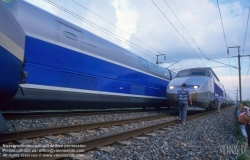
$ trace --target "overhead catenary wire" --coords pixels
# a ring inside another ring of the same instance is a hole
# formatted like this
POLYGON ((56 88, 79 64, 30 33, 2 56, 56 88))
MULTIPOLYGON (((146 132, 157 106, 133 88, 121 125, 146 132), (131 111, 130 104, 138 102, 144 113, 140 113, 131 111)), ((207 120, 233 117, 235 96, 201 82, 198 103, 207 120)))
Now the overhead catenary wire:
POLYGON ((186 29, 179 19, 176 15, 172 9, 168 4, 166 1, 167 0, 164 0, 164 1, 171 11, 175 16, 182 26, 183 28, 188 34, 196 45, 197 47, 206 59, 207 59, 206 55, 205 55, 195 41, 190 34, 186 29))
MULTIPOLYGON (((105 33, 110 35, 124 43, 129 45, 132 43, 130 42, 129 41, 125 39, 123 40, 119 39, 120 37, 117 35, 109 31, 104 28, 101 27, 94 23, 89 21, 86 19, 63 7, 57 4, 52 2, 53 1, 47 0, 43 0, 46 1, 48 3, 49 3, 54 6, 67 13, 78 19, 79 19, 92 26, 95 28, 96 28, 104 32, 105 33), (115 37, 118 36, 119 38, 115 37), (99 27, 101 28, 98 28, 99 27)), ((133 48, 147 55, 153 59, 155 60, 155 57, 153 57, 144 52, 139 49, 135 47, 131 46, 133 48)), ((136 46, 138 45, 135 45, 134 43, 132 44, 136 46)), ((169 62, 167 63, 171 63, 173 62, 169 62)), ((140 47, 138 46, 140 48, 142 47, 140 47)))
MULTIPOLYGON (((244 55, 244 53, 246 38, 247 33, 249 18, 250 10, 250 6, 249 9, 248 16, 247 20, 247 23, 245 35, 243 49, 243 54, 241 55, 244 55)), ((244 90, 244 86, 247 78, 250 66, 250 62, 249 64, 246 76, 244 82, 243 86, 243 90, 244 90)))
POLYGON ((224 39, 226 47, 227 50, 228 47, 225 34, 223 23, 221 13, 219 4, 218 0, 217 1, 217 3, 220 16, 221 23, 223 31, 224 39))
MULTIPOLYGON (((70 0, 79 6, 90 12, 101 19, 113 26, 121 30, 125 33, 129 35, 131 34, 129 33, 116 25, 107 20, 96 13, 85 7, 79 3, 74 0, 70 0)), ((163 53, 161 53, 154 48, 150 46, 144 42, 134 36, 131 35, 131 37, 135 39, 143 44, 157 52, 157 53, 161 54, 163 53)), ((173 61, 177 61, 175 60, 170 57, 166 56, 167 57, 173 60, 173 61)), ((157 55, 155 54, 151 53, 155 56, 157 55)))
POLYGON ((166 1, 167 0, 164 0, 164 1, 168 7, 177 19, 184 29, 188 34, 189 36, 195 44, 199 50, 203 55, 207 60, 206 54, 205 56, 204 52, 202 52, 202 51, 198 45, 190 34, 187 30, 179 19, 176 15, 172 9, 168 4, 166 1))
POLYGON ((249 9, 247 21, 246 29, 245 36, 244 40, 243 51, 242 55, 244 55, 245 47, 246 38, 248 26, 249 18, 250 10, 250 6, 249 9))
POLYGON ((43 0, 48 3, 49 3, 54 6, 67 13, 78 19, 79 19, 92 26, 95 28, 96 28, 102 31, 107 34, 108 34, 124 43, 129 45, 132 44, 135 46, 137 46, 135 47, 131 46, 132 47, 137 50, 140 51, 140 52, 145 54, 155 60, 156 60, 156 57, 152 57, 152 56, 140 50, 141 49, 147 51, 146 49, 142 48, 139 46, 135 44, 130 42, 122 37, 118 36, 120 35, 115 34, 108 30, 88 20, 82 17, 77 14, 76 14, 65 8, 49 0, 43 0), (138 47, 137 49, 136 47, 137 47, 138 47), (140 48, 139 50, 138 48, 140 48))
POLYGON ((243 88, 244 90, 244 87, 248 74, 250 67, 250 62, 249 64, 246 76, 244 81, 243 88))
MULTIPOLYGON (((223 31, 224 39, 226 47, 226 50, 228 50, 228 47, 225 34, 223 23, 221 13, 219 4, 218 0, 217 1, 217 3, 220 16, 221 23, 223 31)), ((232 71, 230 66, 230 70, 232 85, 234 86, 234 84, 232 76, 232 71)), ((228 53, 228 57, 229 65, 231 66, 231 64, 229 56, 229 55, 228 53)))
POLYGON ((166 1, 167 0, 164 0, 164 1, 168 7, 177 19, 182 26, 184 30, 188 33, 189 36, 195 44, 199 50, 203 55, 206 59, 208 59, 204 53, 200 48, 193 38, 184 26, 177 16, 169 5, 166 1))
POLYGON ((167 17, 157 5, 153 0, 151 0, 153 3, 161 13, 168 21, 176 31, 188 45, 191 49, 196 55, 204 65, 205 67, 206 65, 201 59, 199 56, 194 50, 191 46, 187 41, 181 34, 177 29, 167 17))

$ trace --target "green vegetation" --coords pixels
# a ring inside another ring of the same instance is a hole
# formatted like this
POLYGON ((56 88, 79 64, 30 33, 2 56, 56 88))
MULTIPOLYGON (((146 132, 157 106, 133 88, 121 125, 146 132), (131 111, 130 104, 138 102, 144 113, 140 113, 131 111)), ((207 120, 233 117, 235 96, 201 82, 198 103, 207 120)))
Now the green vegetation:
MULTIPOLYGON (((237 122, 238 121, 238 117, 236 116, 235 115, 236 119, 236 124, 235 123, 236 127, 236 137, 239 142, 238 146, 239 144, 239 146, 241 145, 245 145, 247 146, 247 143, 244 137, 242 136, 240 124, 237 122)), ((250 150, 247 148, 247 154, 238 155, 237 160, 250 160, 250 150)), ((237 111, 237 108, 236 109, 237 111)))
MULTIPOLYGON (((241 145, 245 145, 246 144, 246 140, 245 139, 242 135, 240 126, 236 121, 236 137, 238 141, 239 139, 239 145, 238 143, 239 147, 241 145)), ((250 155, 248 154, 240 154, 242 155, 238 155, 237 160, 249 160, 250 159, 250 155)), ((247 152, 248 153, 250 153, 248 149, 247 152)))
POLYGON ((247 101, 246 101, 248 106, 250 107, 250 102, 248 98, 247 101))

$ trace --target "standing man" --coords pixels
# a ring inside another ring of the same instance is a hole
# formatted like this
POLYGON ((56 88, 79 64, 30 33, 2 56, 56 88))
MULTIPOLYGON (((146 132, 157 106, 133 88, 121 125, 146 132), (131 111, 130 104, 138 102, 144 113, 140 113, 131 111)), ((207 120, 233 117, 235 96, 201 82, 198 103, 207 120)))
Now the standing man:
POLYGON ((184 82, 182 85, 182 89, 178 90, 177 93, 178 98, 179 102, 179 117, 181 121, 181 123, 184 123, 186 121, 187 111, 188 103, 188 99, 190 100, 190 104, 192 105, 191 96, 190 97, 189 91, 186 90, 186 85, 184 82))
POLYGON ((221 93, 219 93, 219 96, 217 98, 217 111, 220 112, 221 102, 221 93))

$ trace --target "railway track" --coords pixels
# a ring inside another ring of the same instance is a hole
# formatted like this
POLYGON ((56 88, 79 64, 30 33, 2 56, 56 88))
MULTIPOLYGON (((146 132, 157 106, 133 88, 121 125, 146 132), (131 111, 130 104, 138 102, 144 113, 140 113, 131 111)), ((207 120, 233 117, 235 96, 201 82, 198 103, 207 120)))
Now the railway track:
MULTIPOLYGON (((102 146, 108 145, 128 139, 132 137, 134 137, 158 130, 164 130, 171 126, 178 124, 178 120, 172 120, 167 122, 166 122, 147 126, 125 131, 126 132, 121 132, 114 134, 104 136, 85 140, 66 144, 67 145, 80 145, 85 146, 84 148, 84 152, 92 150, 98 148, 102 146)), ((139 120, 138 118, 136 119, 124 120, 124 122, 118 121, 120 122, 105 122, 102 124, 100 123, 98 127, 97 124, 91 124, 97 126, 91 126, 94 128, 102 127, 110 125, 117 125, 127 123, 132 123, 136 121, 138 122, 139 121, 148 120, 151 118, 149 117, 144 117, 139 120)), ((207 112, 203 112, 198 114, 192 115, 187 117, 187 121, 210 114, 213 114, 217 112, 214 109, 213 111, 207 112)), ((166 115, 159 115, 157 116, 152 116, 151 119, 160 118, 161 116, 166 117, 166 115)), ((5 134, 5 137, 2 139, 8 139, 8 134, 5 134)), ((55 159, 55 157, 51 158, 46 157, 48 158, 45 159, 55 159)), ((62 149, 60 147, 56 149, 62 149)), ((4 140, 5 142, 8 140, 4 140)), ((10 132, 9 135, 11 134, 10 132)), ((13 140, 15 139, 14 137, 13 140)), ((26 158, 21 158, 24 159, 26 158)))
MULTIPOLYGON (((51 117, 49 118, 57 117, 66 117, 81 116, 100 115, 118 114, 125 113, 145 112, 152 111, 157 111, 154 109, 148 109, 144 110, 140 109, 133 109, 131 110, 117 110, 111 111, 113 110, 95 111, 82 111, 58 112, 4 112, 2 113, 6 121, 7 120, 11 120, 30 119, 46 118, 51 117)), ((161 111, 165 111, 167 109, 165 109, 161 111)))
MULTIPOLYGON (((129 138, 134 137, 148 133, 154 131, 161 129, 165 129, 167 127, 172 126, 178 124, 178 120, 174 120, 166 122, 157 124, 158 125, 152 125, 144 127, 137 129, 131 130, 124 132, 106 136, 101 137, 88 140, 75 143, 71 143, 68 145, 81 145, 79 144, 86 146, 85 149, 85 151, 87 151, 103 146, 111 144, 117 142, 125 140, 129 138)), ((193 119, 201 117, 206 115, 211 114, 218 113, 215 111, 211 111, 209 112, 205 112, 193 115, 187 117, 187 121, 189 121, 193 119)))
POLYGON ((22 131, 18 131, 7 133, 0 134, 1 137, 0 142, 1 143, 18 140, 19 139, 25 139, 37 137, 46 136, 52 135, 59 134, 71 133, 77 131, 92 129, 101 128, 111 126, 121 125, 125 124, 130 123, 145 121, 156 119, 165 118, 163 117, 167 117, 170 115, 162 114, 161 115, 157 115, 151 116, 141 117, 137 118, 120 120, 95 123, 86 124, 80 125, 74 125, 58 127, 52 127, 37 129, 26 130, 22 131))

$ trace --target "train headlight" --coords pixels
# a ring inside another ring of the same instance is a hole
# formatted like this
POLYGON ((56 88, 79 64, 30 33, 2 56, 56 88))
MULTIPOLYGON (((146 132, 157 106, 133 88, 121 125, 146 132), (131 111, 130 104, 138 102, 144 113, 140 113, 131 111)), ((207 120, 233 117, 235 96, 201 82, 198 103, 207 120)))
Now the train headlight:
POLYGON ((169 86, 169 89, 174 89, 174 86, 169 86))
POLYGON ((192 87, 195 89, 198 89, 200 87, 196 85, 192 87))

